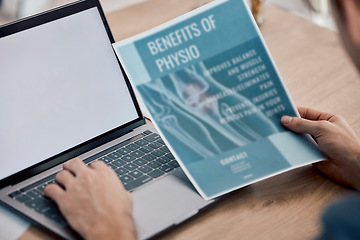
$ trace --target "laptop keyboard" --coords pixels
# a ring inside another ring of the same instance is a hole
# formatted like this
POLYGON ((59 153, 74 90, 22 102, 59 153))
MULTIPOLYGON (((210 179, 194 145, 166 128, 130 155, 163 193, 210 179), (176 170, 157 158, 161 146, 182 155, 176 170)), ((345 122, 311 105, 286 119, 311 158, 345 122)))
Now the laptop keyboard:
MULTIPOLYGON (((140 134, 99 153, 84 160, 87 165, 94 161, 100 160, 104 162, 115 171, 124 185, 125 190, 132 191, 142 185, 170 172, 179 166, 179 165, 159 135, 148 130, 140 134)), ((24 204, 63 227, 68 224, 60 212, 55 202, 43 195, 43 190, 48 184, 55 183, 56 173, 29 185, 17 191, 11 193, 9 196, 24 204)))

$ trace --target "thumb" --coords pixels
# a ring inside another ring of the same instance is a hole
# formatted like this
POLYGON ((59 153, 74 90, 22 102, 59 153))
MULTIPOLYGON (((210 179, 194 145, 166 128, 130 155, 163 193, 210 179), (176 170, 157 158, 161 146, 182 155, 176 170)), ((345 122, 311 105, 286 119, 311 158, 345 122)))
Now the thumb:
POLYGON ((317 127, 318 122, 305 119, 301 118, 287 116, 283 116, 281 119, 281 123, 282 123, 284 127, 288 128, 288 129, 297 133, 308 133, 313 136, 316 136, 317 127))

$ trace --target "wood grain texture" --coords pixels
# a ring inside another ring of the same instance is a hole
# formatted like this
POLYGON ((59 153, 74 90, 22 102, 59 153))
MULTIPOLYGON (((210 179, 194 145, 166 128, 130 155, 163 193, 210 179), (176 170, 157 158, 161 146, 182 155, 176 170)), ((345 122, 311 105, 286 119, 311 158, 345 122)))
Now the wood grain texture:
MULTIPOLYGON (((353 191, 335 183, 319 173, 310 166, 306 166, 282 174, 257 183, 234 192, 179 226, 159 236, 159 239, 312 239, 320 232, 320 219, 323 211, 328 205, 353 191)), ((360 81, 354 67, 343 50, 336 33, 316 26, 305 20, 267 5, 265 11, 265 20, 261 30, 287 86, 296 104, 338 114, 345 117, 358 134, 360 133, 360 114, 358 110, 360 106, 360 81)), ((200 1, 186 0, 154 0, 108 14, 107 17, 115 38, 118 41, 151 28, 191 10, 197 7, 200 1)), ((33 227, 26 233, 27 239, 37 239, 39 232, 34 231, 33 227)), ((42 239, 46 239, 43 234, 42 239)))
POLYGON ((50 240, 57 240, 61 239, 59 236, 54 234, 55 233, 50 232, 46 229, 45 229, 38 225, 31 225, 24 234, 23 234, 17 239, 20 240, 45 240, 43 239, 50 240))

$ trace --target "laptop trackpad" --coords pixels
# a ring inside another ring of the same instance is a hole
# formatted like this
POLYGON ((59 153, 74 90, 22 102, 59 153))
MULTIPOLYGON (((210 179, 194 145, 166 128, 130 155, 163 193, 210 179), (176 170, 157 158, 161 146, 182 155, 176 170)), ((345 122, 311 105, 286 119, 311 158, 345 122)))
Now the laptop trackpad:
POLYGON ((196 213, 198 209, 202 208, 204 206, 208 203, 199 196, 195 191, 193 187, 179 178, 169 174, 168 176, 140 190, 133 193, 134 207, 134 216, 138 234, 138 238, 141 239, 147 238, 160 231, 174 224, 178 223, 196 213))

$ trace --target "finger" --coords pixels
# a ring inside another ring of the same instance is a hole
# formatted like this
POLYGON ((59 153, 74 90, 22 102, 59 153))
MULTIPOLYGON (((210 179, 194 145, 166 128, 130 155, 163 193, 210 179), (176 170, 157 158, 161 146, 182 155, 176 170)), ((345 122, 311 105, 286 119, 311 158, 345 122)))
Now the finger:
POLYGON ((50 184, 46 186, 44 190, 44 195, 48 197, 53 199, 56 203, 62 202, 61 200, 63 197, 65 193, 65 192, 59 185, 55 184, 50 184))
POLYGON ((333 114, 327 113, 318 111, 310 108, 302 107, 298 107, 298 111, 299 111, 301 117, 310 120, 328 120, 335 115, 333 114))
POLYGON ((281 119, 281 123, 282 123, 284 127, 288 128, 288 129, 297 133, 307 133, 311 135, 316 138, 323 132, 326 131, 326 121, 313 121, 301 118, 294 117, 288 116, 283 116, 281 119))
POLYGON ((122 186, 123 186, 122 182, 119 180, 118 176, 114 170, 107 165, 102 161, 95 161, 90 164, 90 168, 91 168, 96 171, 101 172, 109 176, 112 175, 120 182, 122 186))
POLYGON ((75 158, 68 161, 63 164, 63 168, 69 171, 75 175, 76 176, 81 170, 86 169, 86 165, 85 164, 82 160, 78 158, 75 158))
POLYGON ((115 174, 115 171, 107 165, 102 161, 95 161, 90 164, 90 168, 92 168, 94 170, 106 171, 108 175, 109 172, 114 172, 110 174, 115 174))
POLYGON ((316 168, 320 171, 327 175, 332 175, 337 172, 336 171, 334 168, 335 165, 331 162, 329 160, 327 161, 318 162, 316 165, 316 168))
POLYGON ((322 161, 317 164, 316 168, 324 174, 336 181, 342 184, 349 185, 350 185, 343 177, 339 171, 339 167, 332 162, 330 161, 322 161))
POLYGON ((95 161, 91 163, 90 166, 91 168, 96 169, 101 169, 107 167, 109 167, 102 161, 95 161))
POLYGON ((75 177, 67 170, 63 170, 61 171, 57 174, 55 178, 56 182, 62 185, 66 188, 69 184, 75 180, 75 177))

